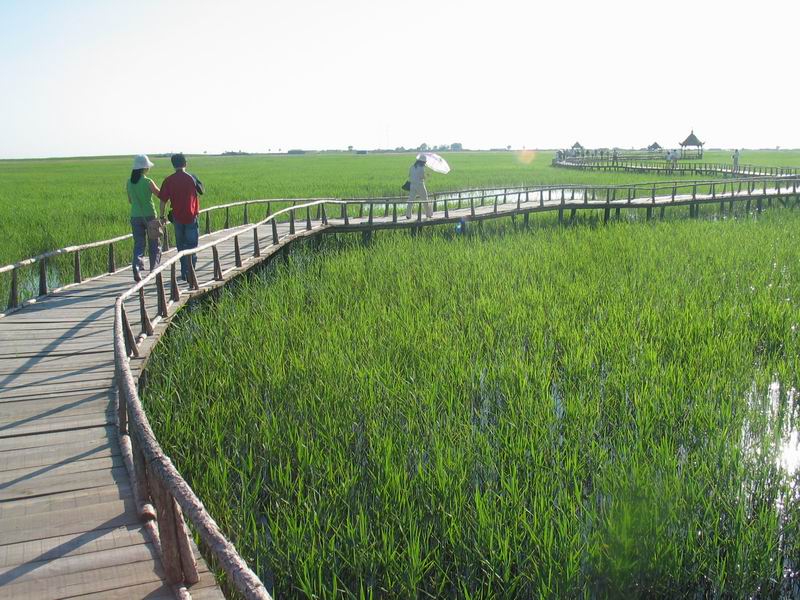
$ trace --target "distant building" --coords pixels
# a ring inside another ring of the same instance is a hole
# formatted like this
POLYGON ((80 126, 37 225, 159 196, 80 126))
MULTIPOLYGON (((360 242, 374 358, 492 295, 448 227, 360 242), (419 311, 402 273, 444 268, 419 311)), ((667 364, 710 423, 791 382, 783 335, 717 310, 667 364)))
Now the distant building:
POLYGON ((703 155, 703 149, 704 143, 699 140, 692 130, 689 136, 684 141, 680 143, 681 149, 680 155, 682 159, 690 159, 697 158, 702 159, 703 155))
POLYGON ((290 149, 289 151, 288 149, 288 154, 295 155, 301 155, 306 153, 306 151, 301 149, 290 149))
POLYGON ((583 150, 584 148, 579 142, 575 142, 571 148, 574 150, 583 150))
POLYGON ((647 148, 648 151, 655 152, 663 150, 663 148, 656 141, 649 146, 647 148))

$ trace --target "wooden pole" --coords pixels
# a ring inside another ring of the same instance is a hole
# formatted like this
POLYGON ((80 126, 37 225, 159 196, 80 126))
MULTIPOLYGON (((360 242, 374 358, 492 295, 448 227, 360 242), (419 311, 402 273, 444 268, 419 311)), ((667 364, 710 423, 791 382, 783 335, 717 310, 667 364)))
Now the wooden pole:
POLYGON ((188 273, 187 278, 189 285, 190 289, 195 290, 199 290, 199 286, 194 267, 194 261, 192 260, 193 256, 190 255, 186 257, 187 259, 188 273))
POLYGON ((213 265, 213 269, 214 277, 215 281, 222 281, 223 279, 221 266, 217 247, 216 245, 212 247, 213 265))
POLYGON ((39 296, 47 295, 48 291, 47 280, 47 259, 43 258, 39 263, 39 296))
POLYGON ((289 234, 294 236, 295 232, 295 210, 293 207, 289 212, 290 216, 289 229, 289 234))
POLYGON ((121 312, 123 335, 127 356, 139 357, 139 353, 132 330, 129 323, 125 309, 123 304, 121 307, 121 312))
POLYGON ((273 218, 271 222, 272 230, 273 245, 278 245, 279 241, 277 226, 276 220, 273 218))
MULTIPOLYGON (((253 257, 261 257, 260 248, 260 243, 258 235, 258 228, 254 226, 253 231, 253 257)), ((273 227, 275 227, 275 224, 273 220, 273 227)))
POLYGON ((170 298, 172 302, 178 302, 180 298, 180 290, 177 279, 176 270, 176 264, 172 262, 170 272, 170 298))
POLYGON ((240 250, 239 237, 238 235, 234 237, 234 243, 235 265, 238 269, 242 267, 241 251, 240 250))
POLYGON ((158 305, 158 315, 163 318, 166 318, 168 315, 167 303, 166 298, 165 288, 163 280, 162 273, 158 272, 156 276, 156 281, 158 305))
POLYGON ((82 281, 81 263, 80 254, 80 250, 74 251, 74 283, 81 283, 82 281))
POLYGON ((142 287, 138 289, 140 313, 140 317, 142 329, 142 333, 152 337, 153 334, 153 329, 152 324, 148 315, 146 306, 144 288, 142 287))
POLYGON ((18 268, 13 268, 11 274, 11 287, 8 304, 9 308, 16 308, 19 304, 18 276, 18 268))
POLYGON ((115 257, 114 244, 110 243, 108 249, 108 273, 115 273, 116 271, 115 257))

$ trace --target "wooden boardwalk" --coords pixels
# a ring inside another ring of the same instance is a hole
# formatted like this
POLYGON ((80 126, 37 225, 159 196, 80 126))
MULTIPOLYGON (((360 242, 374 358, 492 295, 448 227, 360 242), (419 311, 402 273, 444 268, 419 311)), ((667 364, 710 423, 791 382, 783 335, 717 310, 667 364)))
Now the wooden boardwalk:
MULTIPOLYGON (((702 203, 731 208, 734 202, 754 203, 753 209, 778 198, 784 205, 797 196, 797 181, 762 181, 709 187, 707 183, 675 182, 630 186, 556 186, 472 191, 437 199, 434 216, 424 221, 419 204, 412 220, 405 219, 405 200, 314 201, 258 224, 244 225, 202 237, 196 271, 197 285, 182 283, 165 298, 164 284, 149 276, 134 291, 129 267, 40 298, 36 302, 0 318, 0 598, 223 598, 197 548, 192 549, 198 564, 199 582, 185 586, 166 583, 161 546, 140 516, 143 511, 118 425, 117 393, 135 394, 135 389, 120 383, 120 357, 136 383, 142 364, 173 316, 185 303, 275 255, 300 238, 335 232, 409 228, 509 217, 525 220, 535 212, 600 210, 607 220, 613 209, 646 210, 649 217, 655 208, 688 206, 691 216, 702 203), (115 300, 125 293, 122 309, 135 339, 122 357, 115 350, 115 300)), ((194 526, 198 525, 183 498, 175 496, 194 526)), ((165 277, 173 253, 166 253, 163 261, 165 277)))

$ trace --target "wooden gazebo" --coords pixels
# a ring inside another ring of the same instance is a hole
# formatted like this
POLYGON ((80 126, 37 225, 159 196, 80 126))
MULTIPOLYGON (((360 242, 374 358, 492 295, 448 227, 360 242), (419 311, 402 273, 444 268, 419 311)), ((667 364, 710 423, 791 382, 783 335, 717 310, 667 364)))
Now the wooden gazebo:
POLYGON ((680 159, 702 159, 703 155, 703 149, 704 143, 699 140, 692 130, 689 136, 684 141, 680 143, 681 148, 680 159))
POLYGON ((584 148, 579 142, 575 142, 571 148, 571 149, 576 150, 583 150, 584 148))
POLYGON ((648 146, 647 149, 648 151, 653 152, 661 151, 662 147, 656 142, 654 142, 654 143, 648 146))

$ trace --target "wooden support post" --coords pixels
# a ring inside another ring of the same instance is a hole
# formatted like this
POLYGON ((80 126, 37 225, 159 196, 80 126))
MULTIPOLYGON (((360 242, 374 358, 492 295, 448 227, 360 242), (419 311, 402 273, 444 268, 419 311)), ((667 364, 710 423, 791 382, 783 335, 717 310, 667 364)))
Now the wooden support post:
POLYGON ((224 228, 227 229, 230 227, 229 214, 229 207, 226 207, 225 212, 225 219, 224 228))
POLYGON ((237 234, 234 238, 234 246, 235 264, 236 268, 242 268, 241 250, 240 252, 239 236, 237 234))
POLYGON ((43 258, 39 263, 39 296, 47 295, 48 291, 47 280, 47 259, 43 258))
POLYGON ((209 235, 211 231, 210 224, 210 211, 206 211, 205 216, 205 234, 209 235))
POLYGON ((392 223, 397 223, 397 202, 392 203, 392 223))
POLYGON ((417 203, 417 221, 420 222, 422 221, 422 202, 417 203))
POLYGON ((176 264, 172 262, 170 272, 170 299, 173 303, 179 301, 180 297, 180 289, 177 281, 176 268, 176 264))
POLYGON ((114 244, 112 242, 108 247, 108 262, 107 269, 108 273, 115 273, 116 271, 114 244))
POLYGON ((662 221, 664 219, 665 213, 665 206, 661 204, 659 217, 662 221))
POLYGON ((306 230, 309 231, 312 229, 312 225, 311 212, 309 205, 306 208, 306 230))
POLYGON ((323 225, 327 225, 328 221, 327 215, 325 207, 324 203, 320 205, 321 209, 321 220, 323 225))
POLYGON ((563 214, 565 202, 564 196, 562 194, 560 205, 559 203, 558 217, 558 221, 559 225, 563 224, 563 214))
POLYGON ((621 207, 617 206, 615 209, 615 218, 618 220, 620 217, 621 211, 621 207))
POLYGON ((248 203, 246 202, 244 206, 244 223, 245 225, 249 224, 249 220, 248 203))
POLYGON ((474 197, 472 196, 470 196, 470 204, 471 216, 474 217, 475 215, 475 208, 474 197))
MULTIPOLYGON (((253 257, 261 257, 260 248, 260 242, 258 234, 258 229, 256 226, 253 230, 253 257)), ((273 223, 274 225, 274 220, 273 223)))
POLYGON ((151 321, 147 312, 144 289, 142 286, 138 291, 139 300, 141 328, 142 327, 141 333, 149 336, 153 336, 153 329, 151 321))
POLYGON ((132 330, 128 321, 124 305, 121 305, 121 312, 123 332, 123 336, 126 348, 126 352, 128 356, 138 357, 139 353, 132 330))
POLYGON ((294 236, 295 232, 295 210, 293 207, 289 212, 290 216, 289 227, 289 234, 294 236))
POLYGON ((191 255, 186 257, 187 259, 188 272, 187 277, 188 283, 191 290, 199 290, 199 286, 194 267, 194 262, 191 255))
POLYGON ((757 212, 760 213, 763 211, 763 200, 760 196, 757 200, 757 212))
POLYGON ((219 253, 216 245, 212 246, 213 265, 214 281, 222 281, 223 279, 221 266, 219 257, 219 253))
MULTIPOLYGON (((191 567, 187 568, 188 574, 184 572, 184 567, 182 563, 181 548, 178 537, 180 533, 185 534, 183 523, 178 521, 178 515, 175 501, 169 494, 152 467, 148 467, 150 489, 157 513, 157 521, 162 551, 162 564, 167 581, 173 585, 188 583, 192 576, 191 567)), ((195 568, 194 577, 196 583, 197 579, 197 573, 195 568)))
POLYGON ((649 221, 652 219, 652 205, 648 205, 647 207, 646 216, 646 220, 649 221))
POLYGON ((342 204, 342 218, 344 222, 345 225, 349 225, 349 220, 347 207, 347 203, 346 202, 342 204))
POLYGON ((604 214, 603 221, 605 225, 608 221, 610 216, 610 205, 607 203, 604 209, 604 214))
POLYGON ((11 288, 9 297, 8 308, 16 308, 19 304, 19 297, 18 274, 18 268, 13 268, 11 272, 11 288))
POLYGON ((570 223, 574 223, 576 219, 576 217, 577 209, 573 207, 570 212, 570 223))
POLYGON ((372 202, 369 203, 368 216, 368 224, 371 225, 373 224, 373 208, 374 206, 372 202))
POLYGON ((444 200, 444 215, 445 219, 449 219, 449 202, 448 200, 444 200))
POLYGON ((277 245, 279 243, 279 239, 276 220, 273 218, 271 222, 272 230, 273 245, 277 245))
POLYGON ((458 200, 457 205, 458 209, 461 209, 462 207, 462 193, 460 192, 458 192, 458 200))
POLYGON ((81 261, 80 256, 80 250, 74 251, 74 283, 81 283, 82 281, 81 261))
POLYGON ((170 250, 170 244, 169 229, 166 224, 163 229, 162 252, 166 252, 166 251, 170 250))
POLYGON ((526 228, 529 226, 529 212, 525 212, 523 215, 523 223, 526 228))
POLYGON ((493 213, 495 213, 495 215, 498 211, 498 195, 495 195, 494 199, 493 208, 493 213))
POLYGON ((370 243, 372 235, 372 231, 370 230, 366 230, 362 231, 362 244, 366 246, 370 243))
POLYGON ((364 205, 362 201, 361 203, 358 204, 359 209, 358 216, 359 218, 363 218, 364 205))
POLYGON ((158 306, 158 316, 165 318, 168 316, 168 312, 167 305, 165 288, 163 280, 162 273, 158 272, 156 276, 156 282, 158 306))
MULTIPOLYGON (((131 446, 132 460, 134 468, 135 484, 135 492, 136 498, 139 503, 138 509, 140 518, 145 521, 149 521, 156 518, 155 508, 152 505, 152 500, 147 477, 146 463, 143 455, 140 449, 139 442, 135 435, 129 436, 131 446)), ((125 405, 125 401, 123 399, 120 404, 125 405)))

